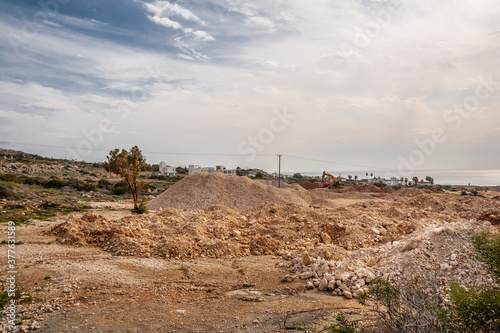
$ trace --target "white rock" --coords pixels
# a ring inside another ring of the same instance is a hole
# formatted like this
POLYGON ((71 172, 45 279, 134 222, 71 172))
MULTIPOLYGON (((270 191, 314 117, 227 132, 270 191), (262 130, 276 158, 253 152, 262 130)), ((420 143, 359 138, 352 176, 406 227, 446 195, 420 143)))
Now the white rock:
POLYGON ((357 279, 355 283, 361 287, 365 285, 365 280, 363 279, 357 279))
POLYGON ((299 275, 299 278, 305 280, 310 278, 314 276, 314 273, 309 271, 310 272, 304 272, 299 275))
POLYGON ((306 289, 314 289, 314 285, 312 281, 308 281, 306 285, 306 289))
POLYGON ((352 294, 353 297, 356 298, 364 294, 364 293, 363 289, 359 288, 357 289, 355 289, 352 294))
POLYGON ((441 234, 443 230, 443 228, 441 227, 439 228, 435 228, 433 231, 434 234, 437 235, 441 234))
POLYGON ((350 274, 348 273, 343 273, 341 276, 341 280, 344 282, 348 280, 349 280, 350 274))
POLYGON ((451 254, 450 259, 450 260, 455 261, 457 258, 456 254, 451 254))
POLYGON ((328 290, 333 291, 335 288, 336 287, 335 280, 331 280, 328 284, 327 288, 328 290))
POLYGON ((346 298, 347 299, 352 299, 353 295, 352 294, 349 290, 345 290, 343 293, 343 294, 346 298))
POLYGON ((374 273, 370 272, 369 271, 365 278, 365 282, 368 283, 369 283, 375 279, 376 277, 374 273))

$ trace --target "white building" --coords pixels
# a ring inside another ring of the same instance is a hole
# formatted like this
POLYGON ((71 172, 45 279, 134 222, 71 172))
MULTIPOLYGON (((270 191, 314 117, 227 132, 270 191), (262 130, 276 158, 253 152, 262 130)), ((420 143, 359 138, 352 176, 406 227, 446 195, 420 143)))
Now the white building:
POLYGON ((216 166, 216 171, 220 172, 226 175, 236 175, 236 169, 226 169, 225 166, 216 166))
POLYGON ((176 172, 175 168, 169 165, 164 162, 160 162, 159 167, 159 171, 160 175, 174 177, 176 176, 176 172))
POLYGON ((217 171, 222 173, 226 175, 236 175, 236 170, 234 169, 227 169, 223 166, 216 166, 216 168, 210 167, 201 167, 198 165, 189 165, 189 174, 192 174, 198 172, 213 172, 217 171))
POLYGON ((393 186, 400 185, 401 181, 401 180, 395 177, 391 177, 389 180, 385 179, 384 180, 385 184, 391 186, 393 186))

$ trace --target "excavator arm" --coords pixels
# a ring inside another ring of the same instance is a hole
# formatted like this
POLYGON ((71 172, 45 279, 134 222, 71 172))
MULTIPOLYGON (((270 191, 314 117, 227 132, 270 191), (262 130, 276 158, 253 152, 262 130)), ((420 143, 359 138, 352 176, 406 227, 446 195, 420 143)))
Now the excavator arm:
POLYGON ((330 186, 334 186, 337 185, 336 180, 337 180, 336 177, 335 177, 329 173, 328 173, 325 171, 323 171, 322 179, 322 183, 325 184, 325 178, 327 175, 330 179, 330 186))

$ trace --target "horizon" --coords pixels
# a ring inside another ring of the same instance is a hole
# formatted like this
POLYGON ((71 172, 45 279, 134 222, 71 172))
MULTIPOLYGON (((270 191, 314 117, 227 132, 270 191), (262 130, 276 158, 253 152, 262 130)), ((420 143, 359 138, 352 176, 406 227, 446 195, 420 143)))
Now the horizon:
MULTIPOLYGON (((496 169, 429 169, 415 170, 411 176, 407 177, 398 175, 398 170, 336 170, 301 171, 297 170, 290 171, 282 170, 281 174, 289 176, 299 173, 304 176, 313 177, 318 177, 324 171, 347 178, 350 174, 353 178, 357 175, 359 180, 368 179, 379 177, 386 179, 393 177, 400 179, 401 177, 410 179, 414 176, 425 180, 425 176, 438 177, 438 179, 434 179, 436 184, 445 185, 468 185, 468 184, 480 186, 500 186, 500 168, 496 169), (470 173, 468 176, 475 180, 479 180, 481 184, 473 184, 473 182, 464 180, 465 175, 457 174, 464 171, 470 173), (480 180, 482 175, 477 175, 477 173, 491 172, 490 177, 498 181, 486 180, 480 180), (439 177, 446 179, 459 179, 458 181, 446 182, 440 181, 439 177), (366 173, 370 174, 366 179, 366 173)), ((277 174, 279 171, 272 171, 268 169, 264 169, 259 167, 241 169, 259 169, 271 175, 277 174)), ((177 165, 162 161, 174 167, 188 168, 189 164, 198 165, 198 163, 190 163, 186 165, 177 165)), ((62 159, 67 161, 91 163, 96 163, 93 161, 81 161, 62 159)), ((214 164, 212 165, 201 165, 203 167, 214 167, 221 164, 214 164)), ((151 165, 160 163, 150 163, 145 155, 147 163, 151 165)), ((21 151, 23 153, 30 154, 34 154, 33 152, 21 151)), ((45 158, 54 158, 54 157, 38 155, 45 158)), ((0 149, 12 149, 8 148, 0 147, 0 149)))

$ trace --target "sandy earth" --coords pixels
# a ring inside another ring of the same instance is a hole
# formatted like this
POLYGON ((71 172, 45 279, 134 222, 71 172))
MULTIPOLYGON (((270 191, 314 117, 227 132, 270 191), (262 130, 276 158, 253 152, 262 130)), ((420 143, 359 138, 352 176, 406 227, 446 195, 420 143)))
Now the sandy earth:
MULTIPOLYGON (((44 332, 262 332, 319 331, 327 325, 334 323, 337 315, 342 314, 350 321, 357 321, 369 332, 382 331, 370 306, 363 306, 355 300, 332 295, 331 291, 307 290, 305 281, 297 278, 292 282, 282 282, 284 275, 312 271, 311 265, 304 265, 298 258, 275 255, 250 255, 237 258, 207 258, 185 259, 112 255, 104 247, 61 244, 50 230, 68 220, 68 216, 62 214, 49 220, 16 226, 17 241, 23 243, 16 246, 18 275, 16 284, 34 298, 33 302, 18 306, 18 320, 23 322, 13 328, 7 324, 4 309, 0 323, 0 331, 28 331, 34 329, 44 332)), ((371 195, 367 193, 335 193, 321 189, 322 197, 329 206, 322 207, 319 203, 304 210, 303 216, 295 214, 292 209, 278 208, 276 213, 269 212, 250 214, 251 218, 261 216, 259 229, 249 222, 245 230, 272 230, 272 223, 283 218, 282 223, 296 223, 296 238, 305 232, 310 234, 300 247, 304 249, 327 248, 338 249, 338 254, 366 247, 363 263, 374 253, 389 265, 396 259, 412 260, 423 256, 430 251, 429 268, 435 270, 444 259, 439 257, 432 263, 433 249, 441 246, 421 231, 422 245, 414 251, 400 253, 399 249, 421 224, 429 223, 429 228, 436 228, 443 224, 445 232, 453 221, 483 228, 498 229, 500 216, 486 215, 493 222, 485 227, 479 213, 491 209, 500 210, 499 200, 438 194, 413 195, 409 189, 406 197, 371 195), (331 244, 323 244, 320 231, 341 236, 331 244), (405 241, 399 245, 393 240, 391 246, 391 235, 405 241), (345 243, 344 239, 352 239, 352 244, 345 243), (388 230, 386 235, 379 234, 381 230, 388 230), (312 229, 316 224, 323 229, 312 229), (374 232, 374 225, 380 230, 374 232), (381 251, 383 245, 388 249, 381 251)), ((90 202, 91 212, 105 217, 109 222, 122 220, 130 215, 131 202, 90 202)), ((7 244, 0 245, 2 253, 0 279, 5 283, 7 276, 7 244)), ((1 239, 6 239, 7 224, 0 225, 1 239)), ((153 213, 145 216, 146 220, 162 217, 153 213)), ((235 237, 231 232, 222 230, 224 237, 235 237)), ((79 219, 85 213, 70 213, 79 219)), ((445 273, 453 274, 457 268, 453 267, 445 273)))
MULTIPOLYGON (((35 320, 35 324, 41 332, 251 332, 277 332, 285 330, 283 324, 288 312, 311 310, 317 311, 293 314, 287 320, 287 327, 299 327, 320 328, 332 323, 339 313, 343 313, 351 320, 370 320, 362 306, 357 301, 331 296, 329 292, 305 291, 303 280, 285 284, 280 280, 287 272, 285 268, 276 268, 277 264, 285 262, 282 258, 273 256, 252 256, 232 260, 224 259, 211 259, 186 261, 113 256, 99 248, 64 246, 57 244, 56 237, 45 234, 51 227, 63 221, 62 217, 53 221, 17 226, 17 241, 23 241, 23 245, 17 245, 19 270, 17 283, 33 296, 47 300, 22 306, 35 320)), ((126 212, 95 211, 102 214, 111 213, 117 216, 126 212)), ((33 318, 22 321, 27 326, 33 326, 33 318)), ((3 255, 2 268, 6 264, 3 255)), ((5 275, 2 270, 2 281, 5 275)))

